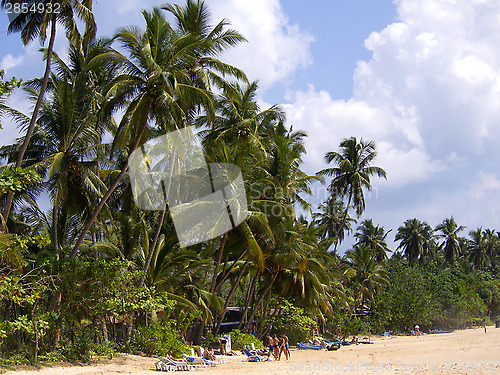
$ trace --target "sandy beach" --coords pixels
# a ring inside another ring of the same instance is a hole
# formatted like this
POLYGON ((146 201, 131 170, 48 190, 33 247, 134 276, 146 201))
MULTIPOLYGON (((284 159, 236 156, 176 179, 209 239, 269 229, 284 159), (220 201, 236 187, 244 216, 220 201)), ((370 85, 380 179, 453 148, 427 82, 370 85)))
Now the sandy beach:
MULTIPOLYGON (((245 375, 252 373, 274 375, 297 374, 395 374, 500 374, 500 330, 490 326, 485 334, 482 328, 457 331, 451 333, 426 335, 418 337, 395 336, 389 338, 371 337, 372 344, 362 344, 346 346, 337 351, 292 350, 290 361, 273 362, 247 363, 244 356, 226 357, 227 363, 215 368, 201 368, 196 371, 207 375, 245 375)), ((72 366, 44 368, 38 371, 7 371, 6 375, 58 375, 69 374, 76 375, 153 374, 155 359, 129 355, 120 355, 113 359, 88 366, 72 366)))

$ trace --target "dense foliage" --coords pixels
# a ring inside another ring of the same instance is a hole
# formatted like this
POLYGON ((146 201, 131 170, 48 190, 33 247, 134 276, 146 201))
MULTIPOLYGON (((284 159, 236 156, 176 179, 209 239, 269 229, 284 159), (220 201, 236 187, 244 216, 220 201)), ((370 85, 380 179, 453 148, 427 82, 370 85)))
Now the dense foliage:
MULTIPOLYGON (((153 355, 187 352, 186 343, 211 345, 229 320, 233 325, 235 347, 260 342, 266 335, 286 333, 293 344, 318 332, 340 337, 387 331, 408 331, 417 323, 424 329, 464 327, 473 320, 500 314, 499 234, 493 230, 480 228, 461 238, 463 229, 451 217, 435 228, 416 218, 405 221, 395 234, 400 244, 395 253, 387 246, 387 231, 370 219, 354 227, 366 208, 364 192, 371 190, 371 177, 386 177, 385 171, 376 165, 376 144, 352 137, 341 141, 338 150, 324 155, 329 167, 311 176, 302 170, 306 132, 293 130, 279 104, 262 110, 257 102, 258 83, 249 81, 243 71, 218 59, 222 52, 246 40, 224 20, 211 26, 208 7, 203 1, 187 0, 184 5, 168 5, 143 12, 144 28, 123 27, 110 39, 96 39, 90 0, 67 2, 65 14, 57 19, 48 14, 10 25, 10 30, 20 30, 24 43, 50 35, 44 77, 23 83, 23 88, 35 106, 28 115, 8 107, 2 95, 1 111, 28 132, 17 143, 0 147, 0 202, 1 208, 0 269, 0 355, 5 364, 61 360, 87 360, 119 351, 138 352, 153 355), (128 168, 128 156, 153 138, 189 126, 198 127, 205 159, 210 163, 229 163, 239 166, 245 183, 249 213, 245 221, 232 230, 207 242, 181 248, 169 210, 144 211, 135 204, 128 168), (64 59, 52 50, 58 21, 67 29, 68 53, 64 59), (308 201, 313 183, 325 183, 330 197, 315 210, 308 201), (354 231, 357 243, 342 256, 338 252, 346 235, 354 231), (47 196, 51 209, 41 210, 37 202, 47 196), (295 210, 298 206, 310 212, 309 218, 298 217, 295 210), (84 22, 77 23, 73 16, 79 15, 84 22)), ((9 90, 20 83, 14 80, 3 87, 9 90)))

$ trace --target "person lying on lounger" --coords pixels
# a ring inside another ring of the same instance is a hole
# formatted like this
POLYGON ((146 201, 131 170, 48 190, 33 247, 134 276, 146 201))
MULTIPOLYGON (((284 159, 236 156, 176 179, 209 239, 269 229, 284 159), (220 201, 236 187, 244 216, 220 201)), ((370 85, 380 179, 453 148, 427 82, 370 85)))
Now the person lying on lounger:
POLYGON ((216 361, 216 357, 213 352, 211 348, 207 348, 203 353, 203 358, 213 361, 216 361))

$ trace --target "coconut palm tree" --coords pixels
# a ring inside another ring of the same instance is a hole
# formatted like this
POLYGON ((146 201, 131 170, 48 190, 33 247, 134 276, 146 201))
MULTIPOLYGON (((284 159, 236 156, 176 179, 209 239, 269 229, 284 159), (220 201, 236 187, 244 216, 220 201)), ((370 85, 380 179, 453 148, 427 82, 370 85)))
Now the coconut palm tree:
POLYGON ((471 231, 469 234, 470 237, 468 251, 469 249, 469 260, 472 264, 473 268, 477 270, 482 270, 486 268, 489 263, 488 246, 488 241, 486 233, 481 226, 475 230, 471 231))
POLYGON ((329 239, 335 243, 334 251, 336 251, 339 244, 343 242, 346 233, 352 233, 352 223, 356 223, 356 220, 348 216, 345 221, 343 229, 339 231, 339 227, 342 223, 345 210, 345 206, 343 201, 334 197, 330 197, 325 202, 321 203, 318 207, 319 212, 314 212, 312 216, 315 222, 318 227, 319 233, 321 239, 329 239), (338 232, 338 237, 335 236, 338 232))
POLYGON ((338 236, 343 227, 348 215, 348 212, 352 205, 358 217, 365 211, 365 200, 363 190, 371 191, 372 187, 370 177, 376 175, 380 177, 386 178, 386 173, 381 167, 373 166, 373 162, 377 154, 374 141, 366 142, 362 139, 358 141, 355 137, 351 137, 342 141, 340 145, 340 152, 329 152, 324 156, 327 163, 334 163, 335 167, 323 169, 317 173, 322 176, 332 177, 328 189, 333 196, 341 198, 347 198, 347 202, 341 225, 337 229, 336 238, 338 236))
POLYGON ((395 237, 395 241, 401 241, 397 249, 403 249, 405 255, 408 260, 410 265, 414 265, 417 260, 422 261, 425 256, 433 255, 432 254, 435 245, 433 229, 425 222, 422 222, 415 218, 413 219, 409 219, 405 221, 404 226, 400 226, 395 237))
MULTIPOLYGON (((220 139, 229 144, 231 149, 238 147, 241 143, 245 143, 259 152, 265 153, 266 147, 263 143, 262 136, 265 130, 273 127, 278 123, 285 120, 285 115, 283 110, 279 105, 274 105, 267 109, 261 110, 256 100, 256 95, 258 88, 258 83, 255 81, 241 86, 238 82, 228 84, 224 86, 222 94, 217 99, 216 108, 217 114, 211 123, 211 132, 206 131, 205 142, 213 142, 220 139)), ((198 119, 197 123, 199 126, 207 124, 207 118, 203 116, 198 119)))
MULTIPOLYGON (((74 38, 77 32, 77 28, 75 20, 75 15, 85 22, 86 28, 85 39, 93 39, 96 31, 96 27, 93 15, 91 10, 92 4, 92 0, 41 0, 36 2, 37 7, 37 11, 19 12, 17 16, 11 21, 8 27, 9 32, 21 31, 21 38, 25 46, 38 37, 43 45, 49 31, 49 40, 45 55, 46 65, 44 74, 36 103, 22 144, 18 152, 15 168, 20 167, 35 127, 38 115, 48 83, 50 73, 53 48, 56 35, 56 26, 58 22, 62 24, 66 30, 69 38, 74 38)), ((14 194, 12 192, 8 194, 3 213, 3 217, 7 219, 12 203, 14 194)), ((16 0, 1 0, 0 7, 4 8, 8 5, 12 5, 20 2, 16 0)), ((0 222, 0 230, 5 230, 4 226, 0 222)))
MULTIPOLYGON (((52 212, 52 245, 56 253, 60 253, 62 240, 71 241, 72 237, 65 231, 69 229, 74 236, 80 226, 67 227, 69 215, 78 215, 83 218, 88 217, 95 203, 107 188, 100 178, 100 166, 103 148, 101 141, 106 130, 112 130, 114 124, 111 117, 104 118, 100 112, 104 105, 102 91, 102 82, 112 78, 115 71, 111 64, 101 65, 93 64, 94 57, 110 50, 110 41, 83 40, 75 30, 74 39, 70 44, 67 64, 54 52, 55 74, 51 75, 48 85, 49 98, 42 101, 39 117, 26 156, 25 163, 49 174, 49 179, 45 186, 51 194, 53 207, 52 212)), ((33 80, 24 85, 34 101, 39 97, 40 80, 33 80)), ((15 145, 3 147, 1 153, 9 153, 9 160, 17 159, 21 142, 15 145)), ((29 126, 30 117, 12 110, 11 113, 20 126, 29 126)))
POLYGON ((392 231, 390 230, 385 232, 384 228, 380 226, 374 226, 372 219, 362 221, 354 236, 356 237, 358 241, 355 245, 359 245, 364 246, 368 248, 372 251, 378 263, 387 259, 387 252, 391 252, 387 245, 386 240, 387 235, 392 231))
POLYGON ((435 228, 435 232, 437 232, 437 238, 444 238, 443 242, 437 247, 444 252, 444 257, 447 262, 451 265, 457 260, 461 252, 460 240, 457 234, 466 228, 463 226, 458 226, 453 216, 450 218, 445 220, 435 228))
POLYGON ((386 269, 382 265, 377 263, 375 256, 369 248, 365 246, 355 246, 353 249, 346 252, 344 260, 349 269, 346 272, 351 285, 351 289, 354 291, 355 309, 361 306, 368 300, 373 304, 377 293, 383 288, 381 287, 390 283, 386 269))
MULTIPOLYGON (((130 55, 130 59, 116 51, 101 54, 101 59, 110 60, 121 66, 122 73, 108 83, 107 93, 110 108, 127 107, 114 137, 113 149, 122 148, 129 155, 150 136, 174 130, 186 126, 186 117, 182 108, 185 102, 192 100, 205 106, 207 113, 211 113, 212 102, 210 93, 193 85, 185 70, 185 62, 191 59, 201 39, 191 34, 183 36, 177 35, 156 7, 151 13, 143 12, 147 30, 143 32, 134 27, 122 28, 114 37, 130 55)), ((90 228, 97 218, 102 208, 122 179, 128 168, 128 162, 125 162, 114 182, 100 201, 81 233, 72 250, 70 257, 74 257, 90 228)), ((156 232, 153 242, 158 239, 159 231, 156 232)), ((159 216, 164 217, 164 209, 159 216)))
POLYGON ((187 0, 184 6, 176 4, 167 4, 161 8, 173 14, 175 18, 177 27, 176 31, 181 35, 188 34, 196 35, 202 38, 203 42, 196 54, 197 58, 191 61, 188 70, 192 80, 199 87, 203 87, 206 89, 211 89, 211 84, 215 84, 220 90, 228 85, 223 76, 232 76, 240 80, 247 81, 247 77, 243 71, 233 66, 214 58, 225 50, 229 49, 246 40, 240 33, 233 29, 227 29, 230 24, 225 18, 213 27, 210 23, 210 12, 204 1, 199 1, 187 0))

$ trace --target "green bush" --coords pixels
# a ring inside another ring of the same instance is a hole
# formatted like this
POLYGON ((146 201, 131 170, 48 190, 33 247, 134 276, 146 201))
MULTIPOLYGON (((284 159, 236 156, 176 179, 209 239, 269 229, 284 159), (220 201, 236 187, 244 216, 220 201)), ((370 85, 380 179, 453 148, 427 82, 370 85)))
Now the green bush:
POLYGON ((131 349, 137 351, 142 352, 148 356, 155 355, 165 356, 171 350, 174 357, 179 357, 183 354, 187 354, 190 352, 188 346, 183 344, 177 331, 171 328, 169 324, 165 322, 161 323, 153 323, 146 327, 138 327, 136 332, 134 341, 131 345, 131 349))
POLYGON ((15 370, 17 366, 21 366, 30 365, 31 363, 28 353, 17 353, 15 354, 4 358, 0 357, 0 371, 1 373, 1 369, 14 370, 15 370))
POLYGON ((64 362, 66 359, 60 350, 58 351, 52 351, 38 356, 39 362, 43 365, 49 365, 53 363, 62 362, 64 362))
POLYGON ((272 323, 274 329, 270 332, 277 335, 286 334, 289 339, 290 344, 294 345, 298 342, 306 341, 311 338, 311 332, 316 326, 316 322, 305 309, 295 306, 290 302, 286 300, 280 301, 282 308, 282 312, 279 318, 272 323))
POLYGON ((244 350, 246 345, 250 346, 253 342, 256 348, 262 348, 264 344, 260 340, 251 334, 245 333, 236 329, 231 331, 230 336, 231 334, 231 348, 234 350, 244 350))

